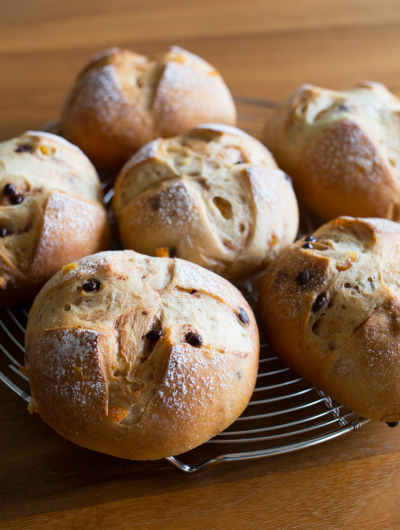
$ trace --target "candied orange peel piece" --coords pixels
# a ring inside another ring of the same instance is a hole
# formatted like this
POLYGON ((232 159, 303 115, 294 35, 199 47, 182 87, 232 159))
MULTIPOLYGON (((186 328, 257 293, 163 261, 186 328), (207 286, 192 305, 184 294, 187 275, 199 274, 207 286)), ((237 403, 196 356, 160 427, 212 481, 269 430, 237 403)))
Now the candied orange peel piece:
POLYGON ((184 63, 188 60, 187 59, 184 55, 177 53, 175 53, 172 57, 172 61, 176 62, 177 63, 184 63))
POLYGON ((50 146, 42 145, 40 146, 40 150, 44 155, 49 156, 53 155, 55 152, 55 148, 50 146))
POLYGON ((155 252, 156 253, 156 257, 165 257, 169 258, 169 251, 167 247, 160 247, 162 248, 157 248, 155 252))
POLYGON ((72 264, 64 265, 62 271, 64 275, 72 270, 76 269, 78 265, 76 264, 78 263, 70 263, 72 264))
POLYGON ((337 263, 335 268, 339 271, 344 271, 350 268, 355 261, 357 257, 356 253, 352 252, 348 252, 345 260, 337 263))
POLYGON ((275 246, 278 242, 278 237, 276 235, 272 235, 271 240, 271 246, 275 246))
POLYGON ((130 411, 122 407, 114 405, 110 405, 108 409, 107 417, 113 421, 117 423, 119 423, 125 418, 126 418, 130 411))

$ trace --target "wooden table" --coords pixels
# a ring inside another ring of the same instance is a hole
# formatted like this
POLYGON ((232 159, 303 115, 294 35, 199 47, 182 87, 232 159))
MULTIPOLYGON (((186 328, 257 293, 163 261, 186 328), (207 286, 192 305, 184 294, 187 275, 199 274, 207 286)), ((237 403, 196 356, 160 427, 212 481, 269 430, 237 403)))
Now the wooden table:
MULTIPOLYGON (((273 458, 243 463, 222 464, 195 475, 184 475, 164 461, 140 463, 125 461, 82 449, 61 438, 43 423, 38 415, 28 416, 24 402, 0 385, 0 529, 150 529, 312 529, 396 529, 400 526, 398 510, 400 503, 400 429, 389 429, 384 425, 369 423, 360 430, 314 448, 273 458)), ((65 2, 46 0, 0 0, 0 140, 7 139, 27 129, 36 129, 58 116, 62 102, 76 74, 92 54, 112 45, 125 46, 143 53, 160 52, 171 44, 177 44, 207 59, 219 69, 234 94, 280 100, 301 83, 309 82, 333 88, 345 87, 360 79, 379 80, 400 96, 400 6, 398 0, 202 0, 69 0, 65 2)))

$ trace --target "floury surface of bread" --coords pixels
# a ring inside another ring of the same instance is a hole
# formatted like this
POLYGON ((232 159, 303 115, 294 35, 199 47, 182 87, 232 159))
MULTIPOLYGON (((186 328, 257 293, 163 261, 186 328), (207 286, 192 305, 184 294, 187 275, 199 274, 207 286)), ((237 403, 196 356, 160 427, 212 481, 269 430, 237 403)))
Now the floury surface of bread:
POLYGON ((276 158, 278 165, 292 177, 295 190, 300 202, 326 220, 342 215, 365 217, 378 217, 400 221, 400 100, 388 91, 383 84, 371 82, 363 82, 347 90, 341 91, 328 90, 310 85, 304 85, 297 89, 279 109, 275 111, 267 121, 263 134, 263 141, 276 158))
POLYGON ((168 52, 155 56, 148 57, 120 48, 112 48, 95 56, 79 76, 65 103, 62 118, 63 135, 82 149, 97 167, 120 168, 135 151, 153 139, 159 137, 168 137, 186 132, 196 125, 206 121, 236 125, 236 109, 231 95, 221 76, 214 67, 199 57, 176 46, 172 46, 168 52))
POLYGON ((103 205, 101 185, 95 169, 83 152, 64 139, 49 133, 29 131, 16 138, 0 143, 0 305, 5 306, 31 301, 46 281, 65 264, 82 257, 109 248, 109 228, 107 214, 103 205))
POLYGON ((268 269, 261 285, 259 296, 259 311, 266 338, 282 361, 317 387, 355 412, 368 418, 388 422, 399 422, 400 416, 400 225, 390 220, 342 217, 322 226, 313 235, 288 246, 268 269))
POLYGON ((194 264, 178 259, 152 258, 129 251, 100 253, 68 265, 48 282, 39 294, 30 311, 26 335, 26 367, 33 397, 31 405, 49 425, 66 438, 82 446, 119 457, 142 460, 160 458, 181 453, 199 445, 229 426, 245 409, 254 389, 258 365, 259 344, 257 327, 252 311, 239 291, 226 280, 194 264))
POLYGON ((264 270, 267 264, 289 243, 295 239, 299 220, 297 203, 290 180, 277 166, 271 154, 260 142, 236 128, 218 124, 201 124, 187 134, 167 139, 157 139, 143 147, 126 163, 116 181, 113 207, 123 246, 148 255, 155 255, 157 248, 167 247, 172 255, 194 262, 234 281, 241 281, 264 270))

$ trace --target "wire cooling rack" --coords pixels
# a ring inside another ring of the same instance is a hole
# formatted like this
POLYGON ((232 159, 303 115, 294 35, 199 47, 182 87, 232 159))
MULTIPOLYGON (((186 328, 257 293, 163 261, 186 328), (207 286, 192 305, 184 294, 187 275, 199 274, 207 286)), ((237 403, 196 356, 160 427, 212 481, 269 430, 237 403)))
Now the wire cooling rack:
MULTIPOLYGON (((317 389, 296 374, 276 357, 266 343, 260 330, 261 341, 259 369, 256 387, 246 410, 230 427, 202 446, 180 456, 165 459, 183 472, 193 473, 220 462, 243 461, 291 452, 327 441, 359 428, 370 420, 358 416, 317 389)), ((28 305, 0 310, 0 380, 28 403, 30 399, 28 378, 18 370, 23 363, 25 330, 29 311, 28 305)), ((276 102, 238 97, 235 99, 238 111, 238 127, 256 137, 260 136, 263 124, 271 108, 276 107, 276 102)), ((256 314, 257 292, 257 282, 247 281, 241 286, 241 290, 256 314)), ((318 226, 318 220, 311 217, 305 210, 301 209, 301 233, 310 233, 318 226)), ((113 194, 112 185, 115 175, 103 174, 101 178, 107 205, 113 194)), ((46 126, 45 130, 57 133, 60 123, 56 121, 46 126)), ((119 248, 116 236, 113 242, 113 248, 119 248)))

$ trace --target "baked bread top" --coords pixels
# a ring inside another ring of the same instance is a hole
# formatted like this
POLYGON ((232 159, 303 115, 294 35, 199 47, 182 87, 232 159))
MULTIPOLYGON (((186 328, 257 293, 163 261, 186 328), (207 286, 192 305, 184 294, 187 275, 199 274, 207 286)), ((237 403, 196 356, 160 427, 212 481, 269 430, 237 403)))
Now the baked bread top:
POLYGON ((154 459, 184 452, 204 442, 225 428, 239 416, 246 406, 255 385, 259 353, 258 331, 252 311, 238 290, 222 278, 191 263, 177 259, 147 257, 130 251, 100 253, 68 265, 48 282, 37 297, 30 311, 26 335, 26 367, 29 375, 34 407, 46 422, 65 437, 80 445, 102 452, 130 459, 154 459))
POLYGON ((62 138, 48 133, 29 131, 16 138, 0 143, 0 305, 8 305, 31 300, 48 278, 72 259, 78 259, 89 253, 107 248, 109 235, 107 215, 102 202, 102 191, 97 173, 87 157, 79 149, 62 138))
POLYGON ((158 136, 167 137, 185 132, 203 121, 219 122, 234 125, 236 120, 236 110, 230 93, 217 70, 203 59, 174 45, 167 53, 148 57, 120 48, 112 48, 94 57, 87 67, 82 71, 65 103, 62 118, 62 130, 65 137, 83 149, 97 167, 119 168, 137 149, 158 136))
POLYGON ((291 175, 296 193, 300 201, 324 219, 331 219, 341 215, 388 218, 396 221, 400 219, 400 100, 390 93, 384 85, 372 82, 363 82, 347 90, 341 91, 328 90, 310 85, 304 85, 297 89, 279 109, 267 120, 263 134, 263 141, 272 152, 280 167, 291 175))
POLYGON ((302 239, 287 247, 269 268, 262 282, 259 297, 260 316, 267 340, 283 361, 317 387, 357 413, 372 419, 393 422, 400 421, 400 225, 387 220, 341 217, 321 227, 310 237, 302 239))
POLYGON ((157 248, 167 247, 171 255, 192 261, 232 280, 241 280, 263 270, 268 262, 288 243, 295 238, 298 226, 298 208, 290 180, 277 166, 271 154, 260 142, 236 128, 217 124, 203 124, 184 135, 167 139, 157 139, 145 146, 126 163, 116 181, 113 207, 123 246, 150 255, 155 255, 157 248))
POLYGON ((0 143, 0 190, 8 183, 8 179, 12 179, 17 192, 23 194, 25 200, 34 195, 33 190, 57 191, 88 200, 102 203, 103 196, 98 175, 95 169, 87 157, 79 148, 63 138, 53 134, 40 131, 28 131, 17 137, 0 143))

